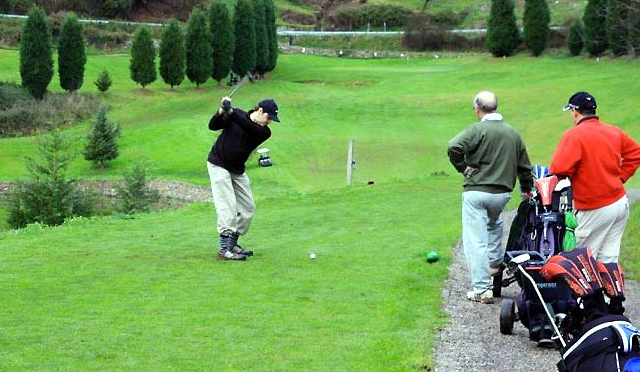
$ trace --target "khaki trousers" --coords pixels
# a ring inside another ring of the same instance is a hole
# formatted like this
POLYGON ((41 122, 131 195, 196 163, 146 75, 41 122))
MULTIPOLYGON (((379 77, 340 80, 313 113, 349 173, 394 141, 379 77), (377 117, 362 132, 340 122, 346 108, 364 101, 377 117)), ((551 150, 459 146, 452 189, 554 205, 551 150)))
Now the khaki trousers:
POLYGON ((207 162, 207 167, 210 179, 213 198, 217 216, 217 229, 219 234, 235 234, 242 235, 246 234, 250 226, 255 210, 255 206, 248 176, 244 173, 240 175, 231 173, 223 168, 207 162))
POLYGON ((591 249, 596 260, 606 263, 613 262, 618 262, 620 250, 621 241, 629 216, 629 203, 626 195, 612 204, 604 207, 592 210, 579 210, 575 213, 578 223, 575 233, 578 247, 587 247, 591 249))

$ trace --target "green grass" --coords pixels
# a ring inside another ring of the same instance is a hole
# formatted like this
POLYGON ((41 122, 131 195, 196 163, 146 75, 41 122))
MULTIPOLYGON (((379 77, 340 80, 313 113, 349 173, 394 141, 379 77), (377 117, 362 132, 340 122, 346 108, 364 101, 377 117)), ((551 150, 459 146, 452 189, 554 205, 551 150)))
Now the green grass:
MULTIPOLYGON (((446 156, 447 141, 474 120, 471 99, 481 89, 496 91, 504 117, 523 134, 533 163, 547 164, 561 133, 572 125, 569 116, 560 109, 574 91, 586 89, 597 97, 602 119, 619 125, 636 138, 640 138, 640 112, 629 97, 640 95, 640 86, 628 82, 640 72, 637 60, 551 57, 495 59, 482 54, 461 57, 448 54, 429 58, 361 60, 281 54, 278 67, 266 80, 245 86, 234 97, 234 105, 247 108, 264 97, 277 98, 282 124, 272 124, 273 137, 266 143, 276 166, 259 169, 252 158, 248 167, 258 207, 250 234, 241 242, 259 254, 245 263, 219 263, 213 259, 216 242, 214 206, 201 204, 170 212, 138 216, 133 219, 110 217, 74 220, 59 228, 29 227, 23 230, 0 233, 0 301, 3 305, 0 358, 6 371, 90 370, 130 371, 201 370, 232 371, 407 371, 432 367, 433 334, 446 322, 440 307, 440 293, 451 259, 451 248, 460 234, 460 176, 454 174, 446 156), (355 139, 355 187, 345 188, 347 142, 355 139), (425 265, 424 254, 432 249, 438 251, 443 259, 435 265, 425 265), (319 257, 309 261, 311 251, 319 257)), ((205 160, 216 134, 207 130, 208 119, 230 88, 209 82, 199 89, 187 82, 172 91, 159 81, 142 90, 129 81, 127 56, 90 55, 82 92, 98 94, 91 82, 105 66, 115 82, 102 99, 112 107, 108 118, 121 124, 120 157, 104 170, 94 169, 80 157, 72 164, 71 175, 80 178, 118 178, 139 158, 147 158, 155 167, 152 177, 208 185, 205 160)), ((0 139, 0 181, 25 179, 24 157, 35 152, 34 138, 0 139)), ((630 276, 639 277, 632 232, 640 219, 634 207, 622 259, 630 276)), ((0 80, 19 81, 17 51, 0 50, 0 80)), ((64 131, 77 140, 76 151, 80 151, 89 126, 86 122, 64 131)), ((61 92, 56 77, 49 88, 61 92)), ((636 176, 627 187, 640 186, 636 176)))
POLYGON ((637 248, 640 244, 640 229, 637 228, 640 223, 640 204, 637 203, 631 207, 629 221, 623 239, 623 245, 621 249, 621 259, 620 263, 624 270, 625 278, 640 280, 640 252, 637 248))
POLYGON ((214 371, 408 371, 429 363, 434 333, 446 320, 438 310, 440 288, 448 273, 449 249, 457 238, 459 213, 424 213, 458 203, 452 178, 436 178, 389 186, 360 186, 347 190, 268 200, 260 204, 254 226, 245 246, 256 249, 257 255, 244 263, 223 263, 213 260, 215 240, 213 206, 199 205, 174 212, 139 216, 134 220, 111 218, 75 220, 60 228, 49 229, 32 226, 20 232, 0 235, 3 249, 0 264, 0 300, 3 305, 0 357, 6 370, 214 371), (441 262, 431 265, 424 263, 424 253, 432 249, 441 252, 441 262), (318 254, 315 260, 308 259, 311 252, 318 254))
MULTIPOLYGON (((438 59, 427 58, 367 60, 345 60, 299 55, 282 55, 277 70, 265 81, 260 81, 241 89, 234 97, 234 105, 248 108, 263 97, 275 97, 281 108, 282 123, 272 125, 273 137, 265 144, 278 166, 268 170, 257 169, 251 177, 272 195, 289 192, 311 192, 344 186, 347 141, 352 137, 356 143, 356 183, 372 178, 381 183, 442 171, 452 173, 446 155, 446 142, 472 121, 471 99, 478 90, 487 89, 495 91, 502 102, 501 110, 507 120, 520 130, 526 140, 533 162, 546 164, 561 133, 572 125, 569 118, 560 108, 575 90, 587 89, 597 97, 603 119, 619 125, 636 137, 640 136, 640 128, 634 125, 640 113, 627 98, 640 94, 640 87, 628 84, 628 77, 637 74, 640 66, 636 61, 622 59, 597 61, 592 59, 551 57, 535 58, 520 56, 503 60, 481 55, 461 58, 451 55, 438 59)), ((114 80, 114 85, 105 96, 105 101, 113 107, 108 118, 122 125, 121 156, 106 170, 95 170, 80 157, 72 168, 74 175, 93 178, 118 178, 127 164, 140 157, 147 157, 156 166, 155 177, 187 181, 205 185, 208 181, 204 167, 204 161, 216 134, 207 130, 208 119, 218 105, 220 97, 229 93, 229 87, 208 82, 200 90, 187 82, 173 90, 158 81, 146 89, 139 89, 129 80, 128 57, 90 56, 85 79, 90 82, 106 66, 114 80)), ((0 180, 15 180, 26 174, 22 157, 34 151, 32 137, 2 140, 3 155, 0 159, 0 180)), ((19 81, 17 52, 2 50, 0 54, 0 79, 19 81)), ((88 130, 88 123, 66 131, 76 139, 80 150, 88 130)), ((95 87, 87 81, 82 90, 96 93, 95 87)), ((58 82, 54 79, 50 87, 59 92, 58 82)))

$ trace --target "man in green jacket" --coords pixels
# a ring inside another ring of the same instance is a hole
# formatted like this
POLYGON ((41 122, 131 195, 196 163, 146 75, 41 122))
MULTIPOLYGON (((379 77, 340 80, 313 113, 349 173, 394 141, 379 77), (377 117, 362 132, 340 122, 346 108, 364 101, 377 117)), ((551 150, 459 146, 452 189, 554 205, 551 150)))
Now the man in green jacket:
POLYGON ((530 198, 533 185, 532 169, 524 142, 516 130, 506 123, 497 111, 498 103, 496 96, 489 91, 482 91, 474 97, 473 105, 478 121, 468 127, 449 142, 448 153, 449 158, 456 170, 464 175, 462 203, 463 245, 473 289, 466 294, 469 300, 484 303, 494 303, 491 275, 498 273, 505 253, 501 243, 504 222, 501 216, 502 210, 510 199, 517 177, 519 181, 523 198, 530 198))

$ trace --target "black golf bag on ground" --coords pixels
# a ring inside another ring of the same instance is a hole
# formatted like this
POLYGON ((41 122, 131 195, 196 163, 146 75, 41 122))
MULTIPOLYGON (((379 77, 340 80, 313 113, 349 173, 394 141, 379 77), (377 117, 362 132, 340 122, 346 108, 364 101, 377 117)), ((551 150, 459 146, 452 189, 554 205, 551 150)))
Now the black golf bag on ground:
POLYGON ((546 281, 563 282, 570 288, 573 296, 579 304, 563 316, 554 318, 559 333, 555 338, 562 358, 558 365, 559 372, 637 372, 640 365, 640 332, 624 315, 625 288, 622 270, 617 263, 602 263, 595 260, 589 248, 578 248, 552 257, 540 270, 541 277, 546 281))
POLYGON ((529 331, 530 339, 537 342, 539 346, 552 346, 553 330, 545 312, 545 307, 555 314, 565 314, 571 311, 577 304, 569 287, 564 282, 548 282, 540 274, 541 268, 550 258, 563 251, 563 241, 566 231, 564 212, 571 209, 571 191, 567 181, 560 184, 556 176, 543 176, 535 181, 535 196, 533 200, 522 202, 512 223, 502 267, 504 269, 512 259, 523 254, 529 254, 530 259, 521 265, 532 278, 545 301, 541 302, 530 282, 524 279, 519 271, 515 271, 512 277, 503 278, 503 270, 494 276, 494 297, 501 296, 501 287, 506 287, 515 281, 522 288, 515 299, 503 299, 500 317, 500 331, 504 334, 512 334, 514 320, 519 320, 529 331))
POLYGON ((640 331, 630 323, 629 319, 621 315, 602 315, 584 326, 582 331, 573 338, 565 347, 560 349, 563 358, 558 364, 558 372, 589 372, 600 371, 605 372, 632 371, 624 367, 630 359, 640 357, 640 331))

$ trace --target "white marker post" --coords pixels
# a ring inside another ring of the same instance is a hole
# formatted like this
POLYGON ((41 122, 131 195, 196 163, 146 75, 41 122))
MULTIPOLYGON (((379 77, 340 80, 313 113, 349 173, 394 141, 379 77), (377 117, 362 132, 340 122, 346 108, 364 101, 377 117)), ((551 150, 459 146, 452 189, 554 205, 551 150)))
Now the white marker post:
POLYGON ((353 179, 353 172, 355 164, 354 153, 354 140, 350 139, 348 144, 347 165, 346 183, 348 187, 349 186, 352 185, 353 179))

